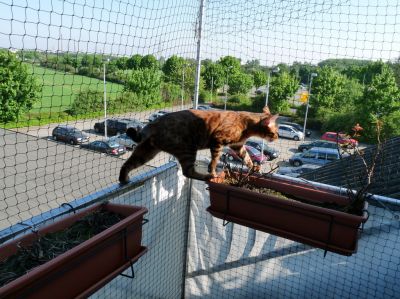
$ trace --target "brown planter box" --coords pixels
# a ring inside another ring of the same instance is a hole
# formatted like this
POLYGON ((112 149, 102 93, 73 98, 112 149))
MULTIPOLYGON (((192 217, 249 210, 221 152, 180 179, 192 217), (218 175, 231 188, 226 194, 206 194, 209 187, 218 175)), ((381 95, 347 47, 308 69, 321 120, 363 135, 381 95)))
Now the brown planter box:
MULTIPOLYGON (((367 210, 368 205, 366 201, 362 217, 298 201, 282 199, 271 195, 263 194, 236 187, 223 184, 223 178, 216 178, 208 182, 210 194, 210 205, 207 209, 213 216, 252 228, 329 251, 344 255, 351 255, 357 251, 358 234, 360 225, 368 219, 367 210)), ((336 203, 340 205, 348 204, 348 198, 325 190, 317 190, 304 184, 288 182, 283 180, 266 178, 251 177, 250 183, 258 187, 265 187, 289 195, 312 202, 321 203, 336 203)))
MULTIPOLYGON (((116 224, 70 250, 60 255, 48 262, 35 268, 26 274, 0 288, 0 298, 84 298, 93 293, 119 274, 136 261, 147 251, 146 247, 141 246, 143 214, 147 213, 147 208, 108 203, 104 205, 98 204, 62 219, 40 229, 38 234, 42 235, 63 230, 84 216, 96 210, 105 209, 127 217, 116 224)), ((37 239, 37 233, 31 233, 0 247, 0 261, 16 253, 18 244, 27 246, 37 239)))

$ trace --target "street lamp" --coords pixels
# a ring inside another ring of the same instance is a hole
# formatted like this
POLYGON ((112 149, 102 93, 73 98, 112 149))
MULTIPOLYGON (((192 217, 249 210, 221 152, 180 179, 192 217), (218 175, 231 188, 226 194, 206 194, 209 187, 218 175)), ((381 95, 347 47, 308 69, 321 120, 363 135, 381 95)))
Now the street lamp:
POLYGON ((225 95, 224 110, 226 110, 227 100, 227 94, 228 90, 227 88, 229 85, 228 79, 229 77, 229 71, 234 67, 232 66, 228 66, 226 80, 226 86, 224 86, 224 90, 226 87, 225 95))
POLYGON ((308 92, 308 96, 306 108, 304 123, 303 130, 303 140, 305 137, 306 125, 308 113, 309 107, 309 101, 311 96, 311 92, 312 82, 314 77, 317 77, 317 73, 311 73, 310 76, 309 88, 308 92))
MULTIPOLYGON (((107 108, 106 91, 106 62, 104 62, 103 65, 103 76, 104 94, 104 129, 105 139, 107 139, 107 108)), ((107 62, 111 61, 110 60, 108 57, 107 62)))
POLYGON ((183 110, 184 102, 184 87, 185 73, 185 69, 186 65, 183 65, 182 70, 182 76, 181 93, 181 110, 183 110))
POLYGON ((269 94, 270 85, 270 81, 271 73, 278 73, 280 70, 280 68, 278 67, 274 68, 273 70, 269 70, 268 72, 268 76, 266 90, 266 95, 265 106, 268 106, 269 94))
MULTIPOLYGON (((281 68, 277 67, 273 69, 268 71, 268 76, 266 89, 266 93, 265 106, 268 106, 269 94, 270 85, 270 81, 271 73, 277 73, 281 70, 279 69, 281 68)), ((261 152, 262 160, 264 157, 264 152, 265 142, 263 138, 262 141, 261 152)))

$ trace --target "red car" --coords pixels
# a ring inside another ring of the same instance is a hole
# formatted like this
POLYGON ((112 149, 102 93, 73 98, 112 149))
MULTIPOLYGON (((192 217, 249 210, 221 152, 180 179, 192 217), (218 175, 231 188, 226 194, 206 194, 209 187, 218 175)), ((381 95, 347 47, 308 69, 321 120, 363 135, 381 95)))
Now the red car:
POLYGON ((328 141, 336 142, 340 144, 341 145, 349 147, 355 147, 358 145, 358 141, 349 137, 345 134, 341 133, 340 132, 338 137, 338 133, 334 132, 325 132, 320 139, 328 141))
MULTIPOLYGON (((261 155, 261 154, 262 153, 253 147, 248 145, 244 145, 252 161, 255 165, 259 165, 264 163, 268 160, 267 159, 265 155, 261 155)), ((239 161, 241 162, 242 160, 231 148, 227 147, 224 151, 225 151, 228 161, 239 161)))

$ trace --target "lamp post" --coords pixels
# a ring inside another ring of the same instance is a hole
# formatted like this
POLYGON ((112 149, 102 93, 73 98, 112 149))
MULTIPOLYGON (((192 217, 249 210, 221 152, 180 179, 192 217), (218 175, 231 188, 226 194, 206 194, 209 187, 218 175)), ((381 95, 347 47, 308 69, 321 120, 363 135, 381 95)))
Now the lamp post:
POLYGON ((278 73, 280 70, 280 68, 278 67, 274 68, 273 70, 269 70, 268 73, 267 83, 266 90, 266 95, 265 106, 268 106, 269 94, 270 85, 270 81, 271 73, 278 73))
POLYGON ((308 96, 306 108, 304 123, 303 130, 303 139, 305 139, 306 124, 307 120, 308 113, 309 107, 309 101, 311 96, 311 92, 312 82, 314 77, 317 77, 317 73, 311 73, 310 76, 309 88, 308 92, 308 96))
MULTIPOLYGON (((271 73, 278 73, 280 71, 279 67, 277 67, 273 69, 268 71, 268 76, 267 80, 266 93, 265 106, 268 106, 269 94, 270 85, 270 81, 271 73)), ((262 159, 264 159, 264 155, 265 141, 266 140, 262 139, 261 153, 262 159)))
POLYGON ((226 88, 225 95, 224 110, 226 110, 227 100, 227 96, 228 90, 227 88, 229 84, 228 77, 229 79, 229 74, 230 70, 234 67, 232 66, 228 66, 227 70, 226 83, 225 87, 223 88, 226 88))
POLYGON ((184 88, 185 72, 185 64, 182 69, 182 77, 181 92, 181 110, 183 110, 184 102, 184 88))
MULTIPOLYGON (((104 94, 104 129, 105 139, 107 139, 107 108, 106 91, 106 62, 104 62, 103 65, 103 76, 104 94)), ((108 63, 110 59, 108 57, 107 61, 108 63)))

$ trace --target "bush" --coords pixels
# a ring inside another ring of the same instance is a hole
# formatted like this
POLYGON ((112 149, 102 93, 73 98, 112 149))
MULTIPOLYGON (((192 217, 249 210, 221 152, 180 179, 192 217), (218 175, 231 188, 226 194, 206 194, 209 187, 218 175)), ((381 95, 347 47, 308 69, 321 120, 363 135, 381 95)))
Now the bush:
POLYGON ((176 102, 181 101, 181 96, 182 91, 180 86, 173 83, 165 83, 165 82, 161 84, 161 95, 163 100, 168 103, 172 103, 176 102))
POLYGON ((246 106, 251 106, 252 104, 252 102, 248 96, 243 94, 236 94, 229 97, 228 100, 229 103, 245 105, 246 106))
POLYGON ((214 92, 213 97, 210 91, 205 90, 201 90, 199 93, 199 103, 206 103, 213 102, 213 99, 214 101, 216 96, 214 92))
MULTIPOLYGON (((71 107, 70 112, 72 115, 76 115, 85 114, 102 110, 104 107, 104 102, 103 93, 99 91, 95 90, 88 89, 78 93, 71 107)), ((112 110, 113 101, 109 99, 107 102, 108 107, 112 110)))

